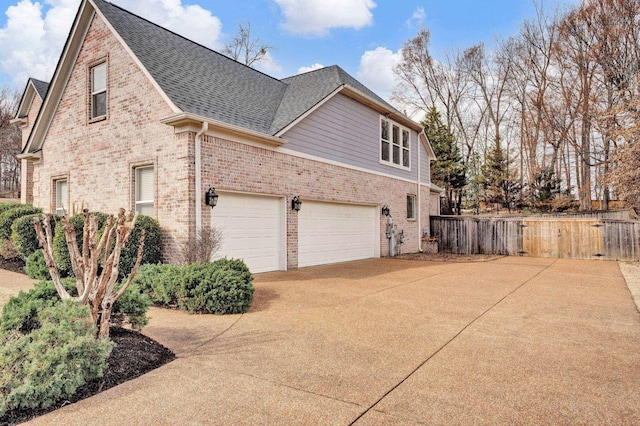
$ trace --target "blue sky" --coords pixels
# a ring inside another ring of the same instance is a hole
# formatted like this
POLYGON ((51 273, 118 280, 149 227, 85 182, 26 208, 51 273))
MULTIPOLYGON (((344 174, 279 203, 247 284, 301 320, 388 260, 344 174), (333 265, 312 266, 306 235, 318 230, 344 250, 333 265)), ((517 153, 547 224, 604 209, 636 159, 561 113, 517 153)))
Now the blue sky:
MULTIPOLYGON (((432 32, 432 52, 437 58, 452 50, 463 49, 481 41, 491 49, 497 37, 505 38, 516 33, 524 20, 536 16, 532 0, 496 0, 492 1, 462 0, 437 1, 397 0, 110 0, 116 4, 209 47, 219 49, 236 31, 238 22, 251 22, 253 35, 275 47, 268 62, 259 66, 262 71, 279 78, 289 76, 314 67, 337 64, 381 95, 387 97, 393 86, 392 67, 397 62, 403 42, 416 35, 422 25, 432 32)), ((23 89, 27 76, 48 80, 51 76, 80 0, 0 0, 0 87, 7 85, 23 89)), ((578 4, 580 0, 545 0, 545 9, 578 4)))

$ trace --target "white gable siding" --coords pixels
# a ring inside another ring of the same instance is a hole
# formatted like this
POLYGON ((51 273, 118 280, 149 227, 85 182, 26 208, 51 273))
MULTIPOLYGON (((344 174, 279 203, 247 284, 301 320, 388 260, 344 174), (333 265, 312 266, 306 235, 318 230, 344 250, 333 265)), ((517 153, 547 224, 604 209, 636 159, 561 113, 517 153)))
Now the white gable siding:
MULTIPOLYGON (((419 143, 417 132, 411 130, 411 170, 405 170, 386 165, 380 163, 380 114, 374 110, 342 94, 339 93, 283 135, 288 141, 286 148, 295 151, 348 165, 362 168, 406 179, 417 180, 417 148, 419 143)), ((421 155, 426 155, 424 149, 421 155)))

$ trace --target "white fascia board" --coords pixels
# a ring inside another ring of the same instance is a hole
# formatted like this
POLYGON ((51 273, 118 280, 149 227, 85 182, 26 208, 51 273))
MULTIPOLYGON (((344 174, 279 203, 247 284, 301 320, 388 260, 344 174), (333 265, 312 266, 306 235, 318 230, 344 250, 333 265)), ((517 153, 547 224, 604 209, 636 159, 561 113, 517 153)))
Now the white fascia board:
POLYGON ((175 114, 160 120, 161 123, 173 126, 177 128, 192 125, 195 123, 208 123, 210 132, 216 130, 223 134, 240 135, 252 141, 272 146, 281 146, 287 143, 286 139, 262 133, 202 116, 196 114, 186 113, 181 113, 175 114))
POLYGON ((20 104, 16 113, 15 117, 12 121, 16 120, 14 124, 20 124, 19 120, 24 118, 28 115, 30 107, 37 92, 30 78, 29 79, 21 100, 20 104))
POLYGON ((429 156, 429 160, 432 161, 437 160, 437 158, 428 138, 425 133, 424 129, 423 129, 419 136, 420 136, 421 139, 429 156))

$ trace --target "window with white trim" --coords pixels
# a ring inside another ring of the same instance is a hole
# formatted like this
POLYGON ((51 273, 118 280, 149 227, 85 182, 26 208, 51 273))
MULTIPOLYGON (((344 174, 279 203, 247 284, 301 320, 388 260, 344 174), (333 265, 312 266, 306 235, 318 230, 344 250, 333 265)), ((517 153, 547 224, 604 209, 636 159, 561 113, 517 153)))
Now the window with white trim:
POLYGON ((381 151, 380 158, 381 163, 386 163, 393 166, 410 169, 410 146, 411 144, 410 131, 391 120, 381 116, 380 139, 380 147, 381 151))
POLYGON ((416 209, 415 202, 416 196, 414 195, 408 194, 407 197, 407 219, 415 219, 416 217, 416 209))
POLYGON ((135 168, 135 211, 140 214, 154 217, 154 166, 144 166, 135 168))
POLYGON ((55 213, 61 215, 68 213, 68 183, 67 179, 58 179, 54 181, 55 195, 55 213))
POLYGON ((90 68, 91 84, 91 111, 90 118, 93 119, 106 116, 107 112, 107 63, 105 62, 90 68))

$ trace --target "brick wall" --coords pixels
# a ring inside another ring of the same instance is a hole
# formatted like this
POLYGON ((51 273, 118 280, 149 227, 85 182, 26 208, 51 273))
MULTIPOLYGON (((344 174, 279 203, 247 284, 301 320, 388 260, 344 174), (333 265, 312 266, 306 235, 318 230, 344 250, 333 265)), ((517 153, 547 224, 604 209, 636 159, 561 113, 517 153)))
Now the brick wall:
POLYGON ((189 154, 189 147, 192 141, 181 137, 174 137, 172 127, 159 123, 160 119, 170 115, 172 111, 129 55, 99 18, 94 18, 43 145, 43 159, 33 167, 34 204, 50 212, 53 193, 53 177, 67 175, 71 213, 79 213, 82 208, 114 214, 122 207, 129 210, 134 208, 133 171, 135 166, 151 164, 155 166, 156 192, 155 214, 165 232, 164 240, 166 260, 173 260, 181 245, 189 235, 193 182, 188 178, 193 168, 189 154), (107 98, 108 111, 106 120, 92 122, 89 118, 89 65, 105 58, 108 64, 107 98))
MULTIPOLYGON (((287 268, 297 268, 297 214, 289 208, 291 198, 298 194, 302 199, 335 202, 376 205, 380 206, 387 204, 390 208, 398 230, 404 230, 405 240, 402 250, 407 253, 418 251, 418 242, 421 236, 417 220, 406 220, 406 195, 418 193, 416 183, 409 182, 297 157, 267 149, 205 135, 202 146, 203 162, 203 193, 210 186, 223 190, 280 195, 287 198, 287 268)), ((380 252, 383 257, 388 255, 388 241, 385 234, 386 228, 386 219, 380 218, 380 252)), ((428 197, 423 197, 422 210, 422 226, 428 226, 428 210, 424 208, 428 201, 428 197)), ((210 210, 203 209, 203 223, 207 224, 211 221, 210 210)))
MULTIPOLYGON (((25 204, 32 204, 34 200, 33 199, 33 163, 26 160, 21 160, 21 202, 25 204)), ((36 92, 30 106, 27 118, 27 125, 21 129, 22 133, 22 142, 21 147, 23 150, 27 143, 31 130, 32 129, 43 101, 36 92)))

